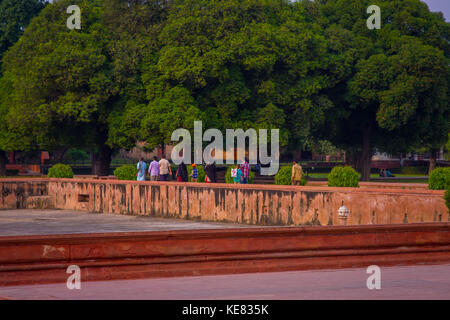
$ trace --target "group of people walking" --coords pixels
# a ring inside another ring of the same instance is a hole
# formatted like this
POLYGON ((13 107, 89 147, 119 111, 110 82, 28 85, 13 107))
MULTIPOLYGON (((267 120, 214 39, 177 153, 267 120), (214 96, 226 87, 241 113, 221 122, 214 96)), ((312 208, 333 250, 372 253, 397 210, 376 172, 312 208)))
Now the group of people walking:
MULTIPOLYGON (((170 176, 172 176, 172 168, 169 161, 163 156, 159 162, 155 155, 147 170, 147 164, 142 157, 137 164, 137 173, 136 171, 137 181, 146 181, 147 173, 150 177, 150 181, 168 181, 170 176)), ((245 158, 241 164, 236 166, 232 171, 232 176, 234 183, 248 184, 249 179, 250 169, 250 165, 245 158)), ((192 182, 197 182, 199 177, 198 169, 196 164, 192 164, 192 171, 189 176, 186 164, 182 163, 178 167, 176 173, 176 178, 178 182, 188 182, 190 177, 192 182)), ((217 169, 214 163, 210 163, 205 165, 204 164, 205 178, 206 183, 217 183, 217 169)))
POLYGON ((249 180, 250 170, 250 165, 247 160, 248 159, 244 159, 240 165, 238 163, 231 171, 231 176, 233 179, 234 184, 248 184, 249 180))
MULTIPOLYGON (((151 181, 167 181, 169 176, 172 175, 172 171, 171 166, 168 160, 163 156, 159 162, 158 161, 156 155, 150 164, 148 168, 148 173, 151 181)), ((137 165, 137 173, 136 173, 138 181, 145 181, 147 172, 147 165, 143 158, 141 158, 137 165)))
MULTIPOLYGON (((143 158, 141 158, 137 165, 137 181, 146 181, 146 175, 150 175, 150 181, 168 181, 170 176, 172 176, 172 169, 169 161, 164 156, 158 161, 155 155, 147 170, 147 165, 143 158)), ((250 169, 250 165, 247 159, 245 157, 240 165, 238 163, 231 171, 231 176, 235 184, 249 184, 250 169)), ((192 171, 189 176, 186 164, 182 163, 178 167, 176 173, 176 178, 178 182, 188 182, 190 177, 192 182, 197 182, 199 176, 197 166, 196 164, 192 164, 192 171)), ((204 165, 205 177, 205 183, 217 183, 217 169, 214 163, 204 165)), ((299 185, 303 175, 302 167, 295 161, 293 161, 291 180, 292 185, 299 185)))

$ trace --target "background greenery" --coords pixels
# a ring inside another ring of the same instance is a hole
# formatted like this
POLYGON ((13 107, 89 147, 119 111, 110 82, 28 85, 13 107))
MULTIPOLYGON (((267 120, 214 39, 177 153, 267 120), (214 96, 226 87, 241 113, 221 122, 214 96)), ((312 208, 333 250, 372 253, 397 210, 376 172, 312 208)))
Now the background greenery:
MULTIPOLYGON (((198 171, 198 173, 197 182, 205 182, 205 179, 206 175, 203 166, 197 165, 196 167, 198 171)), ((188 171, 188 176, 190 176, 192 173, 192 165, 188 165, 187 167, 188 171)), ((189 177, 189 182, 190 180, 191 182, 191 177, 189 177)))
MULTIPOLYGON (((275 178, 275 184, 278 185, 291 185, 292 183, 291 179, 292 177, 292 166, 283 166, 276 175, 275 178)), ((301 179, 299 184, 303 186, 307 184, 307 181, 305 177, 305 174, 303 174, 301 179)))
POLYGON ((333 168, 328 178, 328 186, 333 187, 359 187, 359 181, 360 175, 352 168, 348 166, 344 167, 338 166, 333 168))
POLYGON ((124 165, 114 170, 114 176, 116 176, 118 180, 137 180, 137 174, 136 176, 137 171, 136 167, 131 165, 124 165))
POLYGON ((429 178, 429 189, 436 190, 445 190, 449 188, 450 188, 450 167, 446 167, 448 168, 437 168, 433 170, 429 178))
POLYGON ((48 175, 49 178, 73 178, 74 174, 71 167, 67 165, 63 164, 56 164, 49 168, 48 175))
POLYGON ((56 158, 70 148, 88 150, 92 154, 94 174, 107 175, 113 154, 120 149, 131 149, 137 142, 146 141, 147 150, 169 143, 173 130, 183 127, 192 132, 194 120, 203 120, 205 128, 219 128, 223 133, 230 128, 280 128, 281 153, 289 156, 306 146, 332 154, 338 148, 346 151, 347 163, 360 172, 362 181, 370 178, 370 157, 374 151, 397 153, 423 148, 432 154, 449 141, 450 26, 440 14, 431 13, 425 4, 418 0, 378 0, 382 15, 382 29, 370 31, 366 25, 368 6, 373 4, 371 0, 324 0, 291 2, 287 0, 149 0, 60 0, 46 5, 36 0, 1 0, 0 53, 3 57, 0 84, 0 176, 4 170, 5 151, 47 150, 56 158), (74 4, 82 8, 82 30, 70 30, 66 27, 67 7, 74 4))
MULTIPOLYGON (((231 176, 231 169, 235 167, 228 167, 225 176, 225 182, 230 184, 234 184, 234 181, 232 177, 231 176)), ((255 174, 253 171, 250 171, 249 175, 248 184, 254 184, 255 174)))

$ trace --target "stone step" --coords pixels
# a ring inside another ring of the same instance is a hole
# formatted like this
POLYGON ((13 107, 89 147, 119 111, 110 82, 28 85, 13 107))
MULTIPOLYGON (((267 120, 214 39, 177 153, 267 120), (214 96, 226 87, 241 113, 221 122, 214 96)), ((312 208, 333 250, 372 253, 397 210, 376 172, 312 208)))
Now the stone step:
POLYGON ((190 230, 88 234, 20 236, 0 237, 0 286, 13 286, 46 283, 65 283, 69 276, 66 271, 69 265, 80 266, 83 281, 96 281, 229 274, 365 267, 372 265, 389 266, 428 264, 445 264, 450 262, 450 230, 448 222, 423 224, 353 226, 282 228, 256 228, 201 230, 190 230))

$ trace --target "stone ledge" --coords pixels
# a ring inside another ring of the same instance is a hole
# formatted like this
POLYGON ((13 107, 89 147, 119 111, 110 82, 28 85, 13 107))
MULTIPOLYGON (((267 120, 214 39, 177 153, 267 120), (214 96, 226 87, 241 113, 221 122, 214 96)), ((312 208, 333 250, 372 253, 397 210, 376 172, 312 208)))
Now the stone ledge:
POLYGON ((416 194, 422 194, 443 196, 446 191, 440 190, 430 190, 425 188, 425 184, 386 183, 368 182, 361 182, 361 188, 329 187, 321 183, 313 182, 306 186, 274 185, 256 184, 240 185, 221 183, 210 184, 202 183, 193 183, 189 182, 185 183, 175 182, 131 181, 115 180, 112 176, 89 178, 89 175, 81 178, 68 179, 46 178, 32 178, 28 179, 24 178, 4 179, 0 179, 0 184, 5 183, 47 183, 51 182, 70 183, 114 184, 129 185, 155 185, 180 186, 204 188, 246 189, 263 190, 297 191, 302 190, 337 192, 350 192, 363 193, 370 192, 416 194))
POLYGON ((208 230, 135 233, 10 237, 0 237, 0 285, 17 285, 58 282, 65 283, 67 279, 66 268, 74 264, 80 266, 84 281, 221 274, 358 267, 375 264, 380 266, 444 263, 450 262, 450 223, 437 223, 431 224, 376 226, 330 227, 208 230))

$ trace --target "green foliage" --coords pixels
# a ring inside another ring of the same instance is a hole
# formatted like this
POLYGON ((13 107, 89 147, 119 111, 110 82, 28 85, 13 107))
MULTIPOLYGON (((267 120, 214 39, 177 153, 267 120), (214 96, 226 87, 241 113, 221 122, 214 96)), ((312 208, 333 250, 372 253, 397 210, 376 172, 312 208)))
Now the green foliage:
POLYGON ((359 181, 360 175, 351 167, 348 166, 344 167, 338 166, 334 167, 328 177, 328 186, 333 187, 359 187, 359 181))
POLYGON ((0 0, 0 22, 1 20, 0 29, 0 67, 3 55, 7 50, 10 47, 17 42, 33 17, 37 16, 44 6, 44 1, 38 0, 0 0))
MULTIPOLYGON (((328 62, 324 57, 326 44, 317 24, 309 22, 301 5, 291 5, 287 1, 271 0, 238 0, 220 1, 200 0, 172 1, 158 39, 160 48, 143 70, 149 102, 147 108, 142 111, 142 133, 152 146, 168 140, 172 129, 182 127, 191 130, 193 119, 204 120, 205 126, 217 128, 223 131, 228 128, 281 128, 280 141, 283 145, 303 139, 308 132, 309 120, 315 123, 323 123, 324 111, 331 103, 322 92, 332 84, 323 72, 328 62)), ((140 121, 137 111, 135 121, 140 121)))
POLYGON ((329 0, 325 1, 235 0, 219 1, 199 0, 148 1, 98 0, 59 0, 47 5, 25 30, 26 24, 39 10, 38 0, 0 0, 0 54, 9 47, 4 56, 4 73, 0 81, 0 150, 44 149, 51 151, 70 148, 104 150, 105 144, 114 149, 132 149, 137 142, 145 141, 149 149, 170 142, 173 130, 183 127, 192 132, 194 120, 204 120, 204 128, 217 128, 223 131, 229 128, 280 128, 282 150, 294 151, 306 145, 325 153, 334 153, 334 145, 360 157, 355 163, 369 163, 372 149, 391 152, 404 152, 419 146, 443 146, 448 139, 450 110, 449 95, 450 67, 450 29, 443 17, 430 12, 425 4, 418 0, 379 0, 383 18, 381 30, 368 30, 366 23, 369 0, 329 0), (82 30, 70 30, 66 27, 67 7, 73 3, 82 7, 82 30), (20 40, 11 46, 24 30, 20 40), (315 147, 309 141, 320 141, 315 147))
MULTIPOLYGON (((278 185, 291 185, 292 183, 292 166, 284 166, 282 167, 281 167, 277 174, 275 176, 275 184, 278 185)), ((304 174, 303 174, 301 179, 300 181, 300 185, 305 186, 307 183, 307 181, 304 174)))
POLYGON ((427 175, 428 173, 428 168, 426 167, 403 167, 401 168, 401 172, 402 174, 415 175, 420 175, 418 174, 427 175))
MULTIPOLYGON (((329 0, 311 2, 307 5, 309 14, 315 15, 325 30, 331 59, 338 64, 341 72, 338 76, 336 87, 328 91, 328 95, 334 104, 327 115, 326 124, 317 130, 316 134, 328 139, 336 146, 356 155, 355 164, 369 166, 373 148, 391 153, 410 151, 408 149, 423 145, 445 144, 450 124, 449 82, 450 76, 449 58, 450 54, 450 29, 443 17, 430 12, 425 3, 418 0, 392 0, 378 1, 382 14, 382 26, 380 30, 368 30, 366 23, 367 16, 365 12, 368 6, 374 4, 369 0, 329 0)), ((364 179, 368 178, 366 169, 364 179)))
POLYGON ((444 190, 450 187, 450 167, 438 167, 431 172, 429 179, 429 189, 434 190, 444 190))
POLYGON ((206 118, 198 108, 195 101, 192 97, 187 89, 181 86, 177 86, 168 90, 163 96, 150 102, 145 110, 144 114, 139 115, 142 128, 141 135, 146 141, 151 149, 163 143, 170 143, 172 134, 174 130, 181 128, 193 131, 194 121, 206 118))
POLYGON ((124 165, 114 170, 114 176, 116 176, 118 180, 136 180, 137 178, 137 174, 136 176, 137 170, 134 166, 130 165, 124 165))
POLYGON ((41 149, 54 150, 61 147, 95 147, 101 145, 106 141, 105 132, 107 128, 106 117, 111 107, 111 99, 118 92, 117 83, 113 80, 110 61, 107 52, 107 37, 100 23, 100 14, 98 10, 98 1, 79 0, 75 1, 61 0, 48 5, 30 24, 19 41, 5 54, 4 64, 5 72, 10 75, 13 90, 5 103, 8 110, 8 123, 17 129, 28 133, 41 149), (67 16, 66 9, 71 4, 76 4, 83 8, 83 25, 81 30, 69 30, 66 25, 67 16))
POLYGON ((66 152, 66 158, 70 161, 80 161, 89 159, 89 155, 83 150, 76 149, 72 149, 66 152))
POLYGON ((337 155, 339 154, 339 150, 330 142, 326 140, 320 140, 311 144, 311 148, 312 152, 323 155, 337 155))
MULTIPOLYGON (((205 179, 206 175, 203 166, 199 165, 196 165, 198 172, 197 182, 205 182, 205 179)), ((188 171, 188 176, 190 176, 192 172, 192 165, 188 165, 187 167, 188 171)), ((189 181, 191 181, 191 177, 189 177, 189 181)))
POLYGON ((450 132, 448 135, 448 140, 446 144, 446 148, 449 153, 450 151, 450 132))
MULTIPOLYGON (((231 176, 231 169, 235 168, 233 167, 228 167, 225 176, 225 182, 230 184, 234 184, 234 181, 232 177, 231 176)), ((253 171, 250 171, 248 184, 254 184, 255 174, 253 171)))
POLYGON ((48 177, 51 178, 73 178, 74 174, 71 167, 67 165, 63 164, 55 164, 49 169, 48 173, 48 177))

